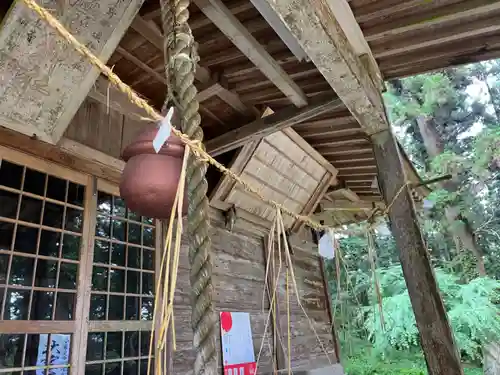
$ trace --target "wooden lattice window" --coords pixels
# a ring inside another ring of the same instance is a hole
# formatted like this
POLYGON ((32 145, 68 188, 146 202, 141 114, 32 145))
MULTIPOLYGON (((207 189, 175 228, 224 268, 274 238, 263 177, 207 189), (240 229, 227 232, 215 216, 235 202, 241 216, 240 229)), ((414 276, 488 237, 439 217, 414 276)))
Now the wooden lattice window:
POLYGON ((0 146, 0 374, 57 374, 146 374, 152 325, 155 285, 155 267, 158 261, 156 222, 127 211, 115 185, 37 158, 0 146))
POLYGON ((91 286, 90 315, 90 326, 88 335, 85 373, 90 375, 105 374, 146 374, 149 349, 151 322, 153 318, 155 280, 156 234, 153 220, 136 214, 126 209, 125 204, 113 190, 101 190, 106 186, 100 186, 97 193, 95 234, 91 286), (127 330, 121 333, 118 328, 127 330))
POLYGON ((1 148, 0 171, 0 324, 0 373, 26 374, 34 372, 38 374, 49 373, 67 374, 74 340, 81 248, 85 217, 85 195, 89 178, 7 149, 1 148))

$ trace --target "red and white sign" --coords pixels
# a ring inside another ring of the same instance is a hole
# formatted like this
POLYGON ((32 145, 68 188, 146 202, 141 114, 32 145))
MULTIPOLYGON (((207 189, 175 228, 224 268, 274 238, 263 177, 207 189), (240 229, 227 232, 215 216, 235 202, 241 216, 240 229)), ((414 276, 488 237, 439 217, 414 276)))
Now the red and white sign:
POLYGON ((224 375, 256 375, 256 366, 249 314, 242 312, 221 312, 220 317, 224 375))

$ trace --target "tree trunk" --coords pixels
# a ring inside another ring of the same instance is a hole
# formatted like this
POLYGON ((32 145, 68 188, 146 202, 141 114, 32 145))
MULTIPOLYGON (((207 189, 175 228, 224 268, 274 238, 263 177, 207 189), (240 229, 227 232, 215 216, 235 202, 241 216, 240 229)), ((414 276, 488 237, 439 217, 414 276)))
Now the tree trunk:
MULTIPOLYGON (((468 223, 467 219, 461 216, 459 207, 453 206, 449 206, 445 208, 445 214, 452 236, 460 242, 462 246, 472 252, 476 259, 476 264, 479 275, 485 276, 486 274, 482 250, 477 243, 472 229, 468 223)), ((444 152, 444 146, 432 123, 432 119, 424 116, 418 116, 417 123, 427 152, 430 158, 434 158, 444 152)), ((455 181, 447 181, 440 184, 440 186, 449 192, 456 192, 459 186, 455 181)))

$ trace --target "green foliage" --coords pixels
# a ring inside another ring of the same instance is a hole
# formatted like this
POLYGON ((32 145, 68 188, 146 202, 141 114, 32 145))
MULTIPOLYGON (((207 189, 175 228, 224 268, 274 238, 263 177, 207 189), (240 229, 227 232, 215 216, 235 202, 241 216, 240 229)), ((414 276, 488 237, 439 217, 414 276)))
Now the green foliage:
MULTIPOLYGON (((500 321, 496 304, 500 299, 500 282, 489 278, 477 278, 466 284, 461 284, 459 278, 438 268, 436 275, 443 299, 456 340, 464 356, 470 360, 477 361, 481 359, 481 350, 482 345, 491 341, 500 339, 500 321)), ((368 333, 368 339, 373 342, 375 350, 382 353, 386 352, 392 348, 399 350, 407 350, 418 345, 418 332, 409 297, 406 289, 403 285, 403 278, 401 267, 394 266, 387 269, 379 269, 379 281, 383 294, 382 304, 383 324, 380 313, 380 306, 376 304, 360 309, 360 316, 368 333)))
MULTIPOLYGON (((427 375, 427 368, 421 351, 415 349, 404 351, 390 350, 383 358, 374 354, 371 343, 362 340, 349 337, 350 343, 345 340, 341 341, 342 348, 346 351, 351 347, 354 349, 342 358, 342 363, 347 375, 427 375)), ((482 369, 476 367, 464 364, 464 371, 465 375, 482 375, 482 369)))

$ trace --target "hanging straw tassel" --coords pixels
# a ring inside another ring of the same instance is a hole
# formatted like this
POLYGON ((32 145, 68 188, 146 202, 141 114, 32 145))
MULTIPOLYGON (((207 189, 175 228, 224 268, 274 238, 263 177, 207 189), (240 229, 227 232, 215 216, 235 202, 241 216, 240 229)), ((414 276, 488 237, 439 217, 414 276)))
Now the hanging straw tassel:
POLYGON ((185 150, 179 182, 174 201, 173 207, 168 224, 157 287, 156 288, 154 309, 153 316, 153 326, 150 339, 150 346, 148 360, 148 369, 147 374, 150 375, 153 346, 155 334, 155 324, 158 319, 161 323, 156 335, 157 337, 155 349, 155 374, 159 375, 163 374, 162 367, 162 357, 165 361, 164 364, 167 364, 165 359, 167 355, 166 346, 168 339, 168 333, 170 326, 172 334, 173 350, 176 351, 175 324, 174 326, 173 304, 176 287, 180 254, 182 231, 183 227, 182 222, 182 210, 183 208, 187 161, 189 153, 189 148, 185 146, 185 150), (172 245, 173 239, 174 227, 175 225, 175 241, 172 245))

